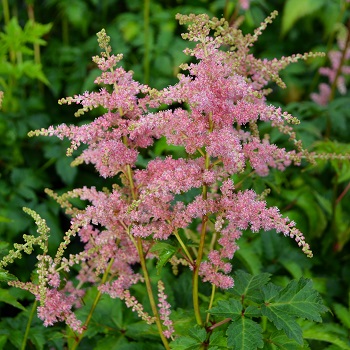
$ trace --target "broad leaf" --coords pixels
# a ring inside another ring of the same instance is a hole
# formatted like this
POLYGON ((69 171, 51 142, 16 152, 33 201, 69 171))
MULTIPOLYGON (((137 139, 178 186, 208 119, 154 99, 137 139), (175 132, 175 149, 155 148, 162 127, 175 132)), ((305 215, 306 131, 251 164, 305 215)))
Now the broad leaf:
POLYGON ((244 297, 244 299, 248 299, 257 302, 261 302, 262 300, 261 287, 267 284, 270 278, 270 274, 266 273, 262 273, 258 275, 253 276, 241 270, 240 270, 235 273, 234 279, 235 281, 235 285, 231 293, 241 298, 244 297))
POLYGON ((284 8, 282 20, 282 35, 285 35, 292 27, 297 20, 305 16, 313 13, 325 4, 327 0, 302 0, 304 1, 296 0, 287 0, 284 8))
POLYGON ((232 347, 236 350, 253 350, 264 346, 262 334, 262 329, 260 325, 248 318, 242 317, 237 320, 231 323, 227 330, 228 342, 228 346, 232 347))
POLYGON ((333 309, 337 317, 346 328, 350 329, 350 310, 343 305, 342 304, 334 303, 333 305, 333 309))
POLYGON ((222 331, 216 331, 218 332, 214 332, 210 337, 209 350, 220 349, 227 349, 227 339, 222 331))
POLYGON ((274 324, 278 330, 283 330, 289 338, 293 339, 299 343, 299 344, 303 344, 302 332, 301 328, 296 321, 294 317, 290 316, 286 311, 285 313, 285 308, 277 306, 273 304, 268 304, 268 306, 262 304, 262 314, 267 317, 270 321, 274 323, 274 324))
POLYGON ((266 344, 264 349, 269 350, 298 350, 305 349, 305 347, 295 342, 295 340, 288 338, 284 332, 282 331, 277 331, 273 333, 269 336, 269 337, 265 343, 266 344))
POLYGON ((238 317, 242 315, 242 311, 243 307, 240 301, 233 299, 229 299, 228 301, 224 300, 225 301, 218 301, 218 305, 215 307, 209 310, 210 314, 221 317, 226 318, 231 318, 233 319, 238 317))
POLYGON ((22 310, 25 310, 25 308, 18 302, 14 296, 10 294, 8 290, 2 289, 0 289, 0 302, 3 302, 11 305, 22 310))
POLYGON ((312 281, 304 278, 301 278, 299 281, 293 280, 282 290, 278 299, 278 305, 284 305, 288 307, 288 312, 296 316, 318 322, 322 322, 322 319, 320 313, 328 311, 328 308, 323 305, 323 302, 319 294, 313 287, 312 281))
POLYGON ((309 339, 321 341, 330 343, 336 345, 341 349, 346 350, 350 350, 350 346, 347 341, 345 337, 345 339, 340 339, 339 335, 334 333, 325 331, 322 327, 315 326, 303 331, 303 336, 305 339, 309 339))
POLYGON ((179 337, 175 339, 175 341, 170 343, 170 345, 171 349, 176 350, 199 350, 204 342, 205 342, 207 335, 207 333, 205 329, 198 326, 195 327, 189 330, 189 335, 187 336, 179 337))
POLYGON ((301 345, 303 341, 301 328, 296 321, 297 318, 302 318, 314 321, 320 322, 322 321, 320 313, 327 311, 318 292, 312 287, 312 281, 302 278, 298 281, 293 280, 284 288, 278 292, 278 288, 270 284, 263 288, 265 299, 265 304, 263 304, 261 310, 263 315, 273 322, 277 329, 281 330, 282 329, 286 332, 287 336, 295 340, 301 345))

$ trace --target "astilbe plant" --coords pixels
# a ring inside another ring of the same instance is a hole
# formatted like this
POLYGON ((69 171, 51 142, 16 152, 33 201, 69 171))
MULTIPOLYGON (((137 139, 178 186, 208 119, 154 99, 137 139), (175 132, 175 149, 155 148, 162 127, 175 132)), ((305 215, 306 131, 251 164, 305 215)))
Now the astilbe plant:
MULTIPOLYGON (((102 72, 95 82, 101 85, 99 92, 89 92, 59 100, 61 104, 77 104, 82 106, 76 113, 78 117, 93 109, 102 107, 106 112, 92 122, 79 126, 65 124, 31 132, 29 136, 40 135, 68 138, 72 144, 66 153, 71 156, 82 144, 87 145, 72 164, 91 163, 102 177, 116 179, 111 189, 78 188, 60 196, 48 191, 72 218, 71 225, 53 258, 48 255, 47 244, 48 229, 44 221, 27 209, 40 224, 37 238, 26 238, 29 246, 40 242, 44 252, 38 256, 38 284, 12 281, 10 285, 31 291, 40 303, 38 314, 46 326, 63 321, 77 334, 76 347, 83 336, 94 308, 103 292, 121 300, 149 324, 155 323, 165 348, 170 349, 169 342, 177 337, 171 317, 171 308, 166 296, 164 282, 158 281, 158 296, 153 292, 147 261, 156 259, 161 268, 168 260, 175 266, 182 263, 192 271, 193 310, 197 324, 202 327, 211 323, 209 315, 204 319, 200 307, 211 309, 217 288, 225 290, 233 287, 235 282, 231 274, 231 260, 239 247, 237 241, 246 229, 254 232, 274 230, 295 240, 307 256, 311 257, 312 253, 303 235, 288 218, 283 217, 277 207, 268 207, 264 198, 265 193, 258 194, 251 190, 242 190, 231 178, 238 174, 267 176, 271 168, 282 170, 293 164, 299 165, 304 158, 312 158, 297 139, 291 124, 299 123, 296 118, 267 103, 268 85, 271 80, 284 88, 278 72, 290 63, 317 55, 312 53, 270 60, 257 59, 249 52, 266 25, 277 15, 274 11, 253 34, 243 35, 240 30, 230 27, 224 19, 211 19, 206 15, 176 15, 181 24, 188 24, 188 32, 182 37, 196 44, 185 51, 193 63, 181 65, 186 74, 180 74, 178 83, 159 91, 134 81, 132 73, 117 66, 123 55, 113 55, 105 30, 97 34, 102 53, 92 58, 102 72), (151 147, 160 137, 165 137, 168 144, 183 146, 187 157, 175 159, 171 156, 150 160, 145 168, 137 167, 139 150, 151 147), (84 324, 74 315, 74 308, 79 308, 85 291, 92 286, 97 286, 99 291, 88 319, 84 324), (287 150, 270 143, 268 134, 263 135, 259 130, 260 123, 268 123, 290 138, 291 149, 287 150), (151 311, 151 315, 132 293, 131 286, 142 283, 147 290, 151 311), (200 305, 199 284, 207 281, 213 286, 209 305, 200 305), (84 248, 81 252, 67 256, 66 248, 77 234, 84 248), (91 203, 84 209, 75 208, 70 202, 74 197, 91 203), (73 281, 66 281, 61 273, 73 275, 72 265, 80 266, 73 281), (197 188, 198 194, 186 203, 181 195, 197 188), (133 267, 140 263, 140 272, 133 267), (187 237, 193 241, 189 246, 187 237)), ((0 264, 3 268, 24 250, 25 246, 19 246, 0 264)))

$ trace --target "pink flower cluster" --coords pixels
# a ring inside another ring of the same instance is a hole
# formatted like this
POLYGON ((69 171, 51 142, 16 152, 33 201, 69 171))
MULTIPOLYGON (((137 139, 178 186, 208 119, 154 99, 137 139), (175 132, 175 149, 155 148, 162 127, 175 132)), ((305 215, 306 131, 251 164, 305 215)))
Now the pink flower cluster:
POLYGON ((160 318, 163 322, 163 324, 167 329, 163 331, 163 335, 164 334, 166 338, 170 338, 174 332, 173 322, 171 320, 169 316, 170 316, 171 312, 170 307, 172 306, 168 303, 167 299, 167 295, 164 292, 165 289, 164 284, 162 281, 158 281, 158 296, 159 302, 158 306, 159 308, 160 318))
MULTIPOLYGON (((61 125, 31 133, 67 138, 72 142, 67 154, 72 154, 82 143, 87 146, 73 163, 92 163, 102 177, 115 177, 116 183, 111 189, 81 188, 60 196, 51 194, 72 217, 72 228, 67 233, 54 261, 51 273, 62 270, 69 271, 72 265, 79 264, 80 268, 76 278, 78 285, 77 289, 97 285, 100 291, 123 300, 143 318, 151 322, 150 316, 145 314, 141 306, 128 290, 133 284, 145 282, 143 278, 132 266, 140 261, 140 249, 147 253, 146 258, 153 259, 158 256, 149 249, 159 240, 166 240, 182 229, 197 226, 206 227, 200 232, 191 232, 198 242, 199 234, 213 236, 212 249, 198 262, 201 279, 223 289, 231 288, 234 282, 230 274, 232 267, 230 261, 238 248, 237 241, 245 231, 275 230, 295 239, 307 255, 312 256, 303 236, 275 207, 268 208, 253 190, 237 191, 231 179, 233 175, 253 171, 259 176, 266 176, 272 167, 282 171, 292 163, 299 164, 303 155, 302 151, 293 149, 294 135, 289 124, 295 119, 266 102, 267 83, 272 79, 283 86, 277 71, 298 59, 313 56, 307 54, 268 61, 255 58, 249 51, 260 33, 276 14, 272 14, 253 35, 244 35, 237 28, 230 28, 224 20, 212 19, 205 15, 177 16, 181 24, 188 24, 188 32, 183 37, 196 43, 195 48, 184 51, 194 57, 194 63, 181 65, 188 73, 179 75, 179 83, 158 91, 133 81, 132 73, 116 66, 121 57, 112 55, 105 31, 99 32, 99 42, 104 51, 93 59, 103 72, 95 82, 103 87, 97 92, 89 92, 61 100, 60 103, 81 105, 78 116, 96 107, 104 107, 105 113, 90 123, 81 126, 61 125), (148 147, 163 136, 169 144, 182 146, 188 154, 186 158, 167 157, 150 160, 144 169, 137 168, 136 163, 140 149, 148 147), (271 143, 267 135, 260 135, 259 123, 267 123, 290 136, 293 142, 289 151, 271 143), (64 258, 63 253, 75 233, 79 235, 84 251, 64 258), (76 197, 89 202, 85 209, 74 208, 69 200, 76 197), (161 106, 168 105, 168 110, 153 111, 161 106), (182 194, 189 194, 185 203, 182 194), (109 276, 108 283, 102 276, 109 276)), ((38 312, 47 326, 64 319, 74 330, 80 327, 70 312, 74 299, 59 292, 57 276, 53 274, 45 288, 47 297, 38 312)), ((164 286, 159 284, 159 315, 167 329, 163 334, 169 338, 174 331, 169 317, 170 307, 164 294, 164 286)), ((178 262, 183 258, 193 271, 197 262, 196 249, 190 252, 179 243, 178 262)))
POLYGON ((331 67, 321 67, 319 70, 320 75, 322 75, 328 78, 329 83, 321 83, 319 86, 319 93, 312 93, 310 96, 313 101, 322 106, 326 105, 332 100, 334 93, 336 87, 341 95, 345 95, 347 91, 346 86, 345 79, 345 75, 350 75, 350 66, 345 63, 350 59, 350 35, 348 27, 347 38, 345 39, 339 39, 338 42, 339 50, 332 50, 328 53, 328 57, 330 62, 331 67))

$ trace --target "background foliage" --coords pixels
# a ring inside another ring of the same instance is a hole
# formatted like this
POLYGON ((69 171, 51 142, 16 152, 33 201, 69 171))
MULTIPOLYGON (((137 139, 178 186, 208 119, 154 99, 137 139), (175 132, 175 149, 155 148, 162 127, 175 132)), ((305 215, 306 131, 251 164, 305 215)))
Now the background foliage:
MULTIPOLYGON (((267 29, 253 49, 256 56, 270 58, 310 51, 328 51, 337 47, 337 37, 345 31, 349 16, 349 4, 342 0, 301 1, 297 0, 252 0, 247 11, 240 8, 236 1, 183 0, 151 1, 86 0, 3 1, 0 16, 0 88, 5 94, 0 117, 0 254, 20 240, 23 233, 35 233, 36 229, 30 217, 23 213, 22 206, 34 209, 46 219, 52 231, 50 244, 57 246, 68 223, 55 202, 45 196, 44 187, 60 192, 85 185, 100 185, 101 181, 90 167, 72 168, 65 154, 66 145, 59 140, 48 138, 27 139, 27 134, 30 130, 64 122, 71 123, 73 112, 69 106, 57 106, 57 99, 94 89, 93 81, 97 71, 90 59, 98 50, 95 33, 104 28, 111 37, 111 45, 118 53, 124 53, 123 66, 135 72, 135 79, 160 89, 174 83, 179 70, 178 65, 187 58, 181 53, 186 44, 180 37, 181 30, 175 20, 175 13, 203 13, 232 20, 242 16, 242 30, 251 33, 269 13, 277 9, 281 15, 267 29)), ((237 270, 242 269, 253 275, 263 272, 272 274, 272 282, 285 287, 292 278, 310 277, 332 312, 325 314, 322 333, 304 327, 304 335, 309 335, 311 349, 350 349, 350 194, 350 165, 348 161, 320 161, 317 166, 302 163, 301 169, 289 168, 283 173, 273 172, 266 178, 252 178, 250 186, 260 192, 266 187, 272 188, 268 200, 270 205, 276 205, 297 224, 304 233, 314 252, 314 259, 308 260, 284 238, 265 233, 242 239, 234 262, 237 270)), ((327 57, 290 65, 282 76, 287 85, 286 91, 271 85, 273 92, 269 97, 271 103, 281 106, 303 121, 296 131, 306 147, 323 152, 350 153, 350 135, 349 93, 342 95, 338 94, 325 106, 320 106, 310 100, 310 93, 318 91, 318 84, 326 80, 318 72, 318 67, 331 65, 327 57)), ((119 302, 105 297, 99 305, 91 328, 81 344, 80 348, 161 349, 161 345, 155 345, 152 334, 147 333, 138 319, 119 302)), ((3 283, 0 290, 0 349, 20 348, 33 303, 28 293, 8 288, 3 283)), ((63 348, 63 334, 58 326, 46 329, 34 315, 27 348, 63 348)), ((175 288, 167 291, 171 300, 185 311, 191 300, 186 294, 186 286, 190 281, 190 275, 181 272, 178 278, 169 277, 175 288)), ((35 261, 30 257, 17 261, 12 268, 13 274, 27 280, 35 261)), ((140 162, 154 156, 165 156, 170 150, 163 140, 159 140, 151 151, 140 158, 140 162)), ((272 141, 281 145, 287 140, 271 133, 272 141)))

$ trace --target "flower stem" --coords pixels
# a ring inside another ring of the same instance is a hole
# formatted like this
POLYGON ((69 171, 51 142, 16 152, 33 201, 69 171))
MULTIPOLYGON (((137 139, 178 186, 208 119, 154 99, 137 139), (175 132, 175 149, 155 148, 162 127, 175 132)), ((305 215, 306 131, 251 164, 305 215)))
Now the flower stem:
POLYGON ((21 350, 25 350, 28 337, 31 325, 34 315, 35 311, 37 307, 37 301, 34 301, 30 314, 28 320, 26 327, 25 333, 22 341, 21 350))
POLYGON ((153 293, 150 279, 147 268, 142 245, 142 241, 140 237, 138 237, 137 240, 137 246, 140 259, 141 266, 146 285, 148 295, 152 311, 155 318, 155 320, 158 330, 160 336, 162 341, 165 348, 165 349, 170 350, 170 347, 168 341, 164 335, 163 330, 158 311, 155 301, 153 293))
POLYGON ((198 325, 202 325, 203 323, 200 312, 199 303, 199 296, 198 292, 199 280, 199 268, 203 257, 203 253, 205 244, 206 228, 208 219, 207 215, 203 215, 202 220, 202 227, 201 231, 200 240, 196 262, 196 264, 194 268, 193 281, 193 304, 195 316, 198 325))
POLYGON ((186 246, 179 235, 176 229, 174 232, 174 234, 176 238, 180 244, 185 253, 191 264, 193 264, 193 260, 186 246))
MULTIPOLYGON (((84 336, 85 332, 94 312, 102 294, 100 291, 98 291, 91 308, 88 316, 84 324, 84 330, 80 335, 75 338, 75 341, 70 348, 70 350, 76 350, 78 346, 84 336)), ((111 259, 103 276, 101 281, 101 285, 105 283, 109 274, 109 272, 114 262, 114 259, 111 259)))
MULTIPOLYGON (((210 301, 209 304, 208 309, 209 311, 212 307, 214 301, 215 295, 216 287, 213 283, 212 286, 212 288, 210 301)), ((210 316, 210 313, 207 313, 206 322, 206 324, 208 324, 210 316)))
MULTIPOLYGON (((198 325, 202 326, 203 324, 202 318, 200 313, 198 288, 199 286, 199 271, 200 265, 202 261, 204 250, 208 217, 206 214, 202 216, 202 225, 201 229, 200 240, 196 262, 194 269, 193 278, 193 304, 195 316, 198 325)), ((205 200, 207 199, 208 187, 204 182, 202 189, 202 199, 205 200)), ((210 157, 206 151, 205 153, 205 169, 209 169, 210 165, 210 157)), ((210 114, 209 119, 209 132, 213 132, 213 124, 212 119, 210 114)))
POLYGON ((150 44, 149 46, 150 38, 150 27, 149 23, 150 15, 150 0, 145 0, 144 3, 144 14, 143 12, 144 18, 144 57, 143 61, 144 73, 144 84, 149 84, 150 70, 150 44))
MULTIPOLYGON (((171 350, 167 339, 163 334, 163 330, 158 311, 154 297, 153 293, 150 279, 147 267, 143 250, 142 241, 141 237, 137 237, 136 242, 136 246, 140 260, 141 268, 142 268, 143 276, 145 280, 147 292, 153 314, 158 330, 161 339, 166 350, 171 350)), ((131 192, 133 200, 137 200, 137 195, 133 179, 133 176, 131 167, 128 163, 127 167, 127 171, 126 175, 128 179, 131 192)))

